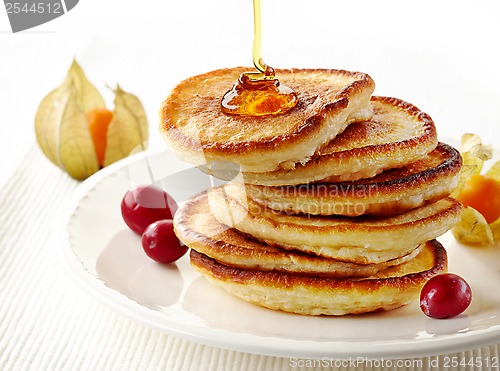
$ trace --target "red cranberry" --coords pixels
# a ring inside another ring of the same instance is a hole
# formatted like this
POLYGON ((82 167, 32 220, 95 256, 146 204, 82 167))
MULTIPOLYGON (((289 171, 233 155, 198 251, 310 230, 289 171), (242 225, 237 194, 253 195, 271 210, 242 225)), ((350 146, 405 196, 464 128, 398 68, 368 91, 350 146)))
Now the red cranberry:
POLYGON ((131 230, 140 235, 142 234, 148 225, 159 220, 166 219, 172 219, 177 209, 177 205, 174 199, 164 191, 152 185, 137 186, 127 191, 121 202, 121 211, 124 220, 131 230))
POLYGON ((460 314, 468 308, 472 298, 472 292, 468 283, 461 277, 455 274, 449 273, 445 273, 433 277, 426 282, 422 289, 420 296, 420 307, 427 316, 440 319, 452 317, 460 314))
POLYGON ((180 242, 174 232, 173 224, 173 220, 160 220, 149 225, 144 232, 142 236, 142 245, 147 255, 154 260, 160 263, 169 263, 175 261, 184 255, 187 251, 188 247, 180 242))

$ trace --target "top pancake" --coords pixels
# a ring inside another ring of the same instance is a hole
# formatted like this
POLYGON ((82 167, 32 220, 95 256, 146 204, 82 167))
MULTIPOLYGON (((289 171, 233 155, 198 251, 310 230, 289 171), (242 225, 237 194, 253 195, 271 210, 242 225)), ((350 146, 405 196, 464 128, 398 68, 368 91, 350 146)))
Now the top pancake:
POLYGON ((230 89, 242 73, 251 70, 250 68, 239 67, 213 71, 187 79, 174 88, 163 104, 160 113, 160 131, 166 141, 175 151, 180 158, 196 165, 206 165, 210 166, 229 162, 240 166, 243 172, 268 172, 276 169, 293 167, 295 163, 307 161, 316 151, 334 138, 351 123, 369 119, 372 115, 370 97, 374 89, 374 82, 367 74, 340 70, 306 69, 276 70, 276 75, 281 83, 291 88, 297 93, 299 101, 296 107, 282 115, 258 117, 235 116, 222 113, 220 107, 221 98, 230 89))
MULTIPOLYGON (((373 106, 374 114, 370 120, 349 125, 345 131, 318 151, 311 160, 303 164, 298 164, 293 171, 281 169, 265 173, 256 173, 248 172, 243 174, 244 183, 273 186, 303 184, 319 181, 339 182, 344 181, 353 181, 365 178, 370 178, 388 169, 403 167, 416 161, 425 156, 437 146, 438 142, 435 125, 432 118, 413 105, 396 98, 382 97, 372 97, 371 101, 373 106)), ((229 179, 235 178, 221 172, 213 176, 229 179)))

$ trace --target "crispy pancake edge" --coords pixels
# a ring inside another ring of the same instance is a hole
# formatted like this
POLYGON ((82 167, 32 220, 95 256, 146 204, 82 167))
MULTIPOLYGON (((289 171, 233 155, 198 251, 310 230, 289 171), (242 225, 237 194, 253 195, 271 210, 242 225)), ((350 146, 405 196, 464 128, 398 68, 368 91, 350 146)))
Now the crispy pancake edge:
MULTIPOLYGON (((421 206, 426 202, 433 202, 449 195, 454 188, 459 175, 462 164, 462 159, 458 150, 444 143, 439 143, 435 150, 445 154, 446 159, 437 166, 399 178, 382 181, 375 180, 385 173, 380 174, 374 178, 362 179, 352 182, 342 182, 334 183, 324 182, 291 186, 267 186, 246 184, 245 186, 248 196, 257 202, 276 210, 297 213, 305 213, 320 215, 339 215, 356 216, 364 214, 379 215, 395 214, 421 206), (344 207, 338 208, 339 205, 351 205, 358 204, 363 206, 363 212, 357 212, 352 208, 344 207), (422 196, 417 203, 402 203, 410 197, 417 197, 422 196), (329 209, 333 212, 324 212, 329 209)), ((392 169, 398 173, 400 169, 392 169)))
POLYGON ((372 275, 389 267, 403 263, 413 258, 422 249, 421 245, 406 255, 377 264, 359 264, 340 261, 298 251, 288 250, 268 245, 236 230, 220 224, 210 212, 207 193, 203 192, 189 200, 178 209, 174 218, 174 226, 176 235, 184 244, 193 249, 212 258, 225 265, 249 269, 272 270, 330 277, 355 277, 372 275), (197 217, 204 217, 204 222, 211 226, 207 233, 207 227, 201 226, 197 223, 197 217))
POLYGON ((363 216, 352 219, 345 217, 339 218, 334 216, 312 217, 323 224, 311 223, 305 225, 303 221, 307 216, 288 215, 269 209, 257 203, 256 214, 252 214, 230 191, 224 191, 222 187, 213 189, 209 196, 213 212, 217 220, 223 224, 233 227, 271 245, 276 245, 286 249, 294 249, 339 260, 361 264, 378 263, 402 256, 423 242, 436 238, 448 231, 460 219, 463 208, 462 204, 449 197, 437 201, 440 205, 429 204, 396 216, 384 218, 387 222, 383 225, 372 225, 370 221, 377 222, 380 218, 363 216), (424 216, 419 216, 425 207, 427 212, 424 216), (331 225, 324 224, 332 218, 331 225), (359 218, 366 222, 361 224, 359 218), (399 220, 394 224, 394 218, 399 220))
POLYGON ((429 269, 404 275, 383 278, 349 279, 321 278, 278 272, 266 272, 255 270, 245 270, 223 265, 203 254, 191 249, 190 258, 191 265, 211 282, 225 289, 230 293, 252 303, 272 309, 301 314, 314 315, 334 315, 359 314, 381 310, 390 310, 407 304, 418 297, 421 288, 427 280, 436 275, 447 271, 447 252, 439 242, 433 240, 428 242, 426 248, 431 249, 434 261, 433 266, 429 269), (350 303, 344 303, 345 299, 336 299, 342 295, 359 299, 350 303), (292 302, 295 298, 300 302, 296 305, 292 302), (285 297, 287 301, 279 299, 285 297))

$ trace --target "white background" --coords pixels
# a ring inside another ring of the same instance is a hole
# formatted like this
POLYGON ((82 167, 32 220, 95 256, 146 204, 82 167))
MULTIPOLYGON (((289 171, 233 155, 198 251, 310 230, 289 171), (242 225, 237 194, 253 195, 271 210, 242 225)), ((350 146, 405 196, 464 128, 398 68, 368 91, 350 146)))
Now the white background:
MULTIPOLYGON (((319 67, 357 70, 369 73, 377 83, 375 94, 399 97, 414 104, 432 116, 442 137, 459 137, 462 133, 470 131, 481 134, 487 142, 499 144, 500 104, 500 2, 483 0, 475 1, 392 1, 262 0, 263 22, 263 55, 265 62, 274 67, 319 67)), ((0 15, 0 148, 1 161, 0 181, 5 180, 26 150, 34 141, 33 119, 39 102, 51 90, 62 82, 73 57, 77 58, 92 82, 103 92, 108 104, 112 107, 112 95, 105 85, 114 86, 119 82, 122 87, 140 97, 148 113, 153 148, 163 145, 157 133, 157 112, 161 102, 175 84, 188 76, 216 68, 251 64, 251 50, 253 34, 252 0, 222 0, 214 1, 186 0, 173 2, 156 0, 82 0, 75 8, 58 19, 24 32, 12 34, 3 6, 0 15)))
MULTIPOLYGON (((212 69, 240 65, 250 65, 253 27, 251 0, 179 0, 173 3, 162 0, 80 0, 79 4, 67 14, 51 22, 17 34, 12 34, 4 8, 0 4, 0 186, 8 192, 0 203, 0 291, 3 300, 0 305, 0 368, 8 369, 13 364, 29 366, 33 369, 142 369, 164 363, 177 370, 188 364, 194 369, 204 370, 220 362, 234 368, 278 369, 290 360, 255 358, 184 343, 173 337, 164 337, 101 306, 71 283, 55 256, 56 247, 49 226, 59 220, 51 220, 57 208, 67 200, 74 183, 54 168, 38 153, 31 151, 26 159, 32 163, 14 177, 7 188, 2 186, 30 147, 35 145, 33 122, 38 104, 46 94, 62 82, 73 58, 77 58, 91 81, 102 91, 111 108, 113 95, 105 88, 119 82, 122 87, 140 97, 148 114, 153 148, 161 148, 163 144, 157 132, 157 113, 161 102, 175 84, 186 77, 212 69)), ((432 116, 442 137, 459 138, 463 132, 479 132, 485 141, 500 147, 500 0, 453 1, 449 0, 391 1, 263 0, 263 59, 273 67, 319 67, 358 70, 369 73, 377 83, 376 94, 399 97, 414 104, 432 116)), ((498 361, 498 349, 495 345, 491 350, 460 353, 460 358, 428 359, 442 366, 446 360, 498 361)), ((478 269, 472 273, 474 281, 490 285, 487 270, 478 269)), ((460 260, 461 266, 481 262, 481 250, 474 250, 475 258, 460 260)))

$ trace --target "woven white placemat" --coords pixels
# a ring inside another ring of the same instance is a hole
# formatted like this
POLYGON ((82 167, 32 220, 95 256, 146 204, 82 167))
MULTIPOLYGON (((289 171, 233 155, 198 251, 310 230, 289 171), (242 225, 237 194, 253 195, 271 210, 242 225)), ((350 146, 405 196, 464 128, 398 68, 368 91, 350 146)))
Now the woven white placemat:
POLYGON ((36 147, 32 147, 12 177, 0 191, 0 370, 290 370, 319 370, 328 369, 351 370, 385 370, 389 369, 408 370, 498 370, 498 345, 443 356, 406 360, 378 362, 355 360, 349 361, 291 359, 257 355, 226 350, 199 344, 153 330, 117 314, 91 298, 69 279, 59 259, 59 247, 53 231, 61 207, 65 205, 78 183, 51 164, 36 147))

